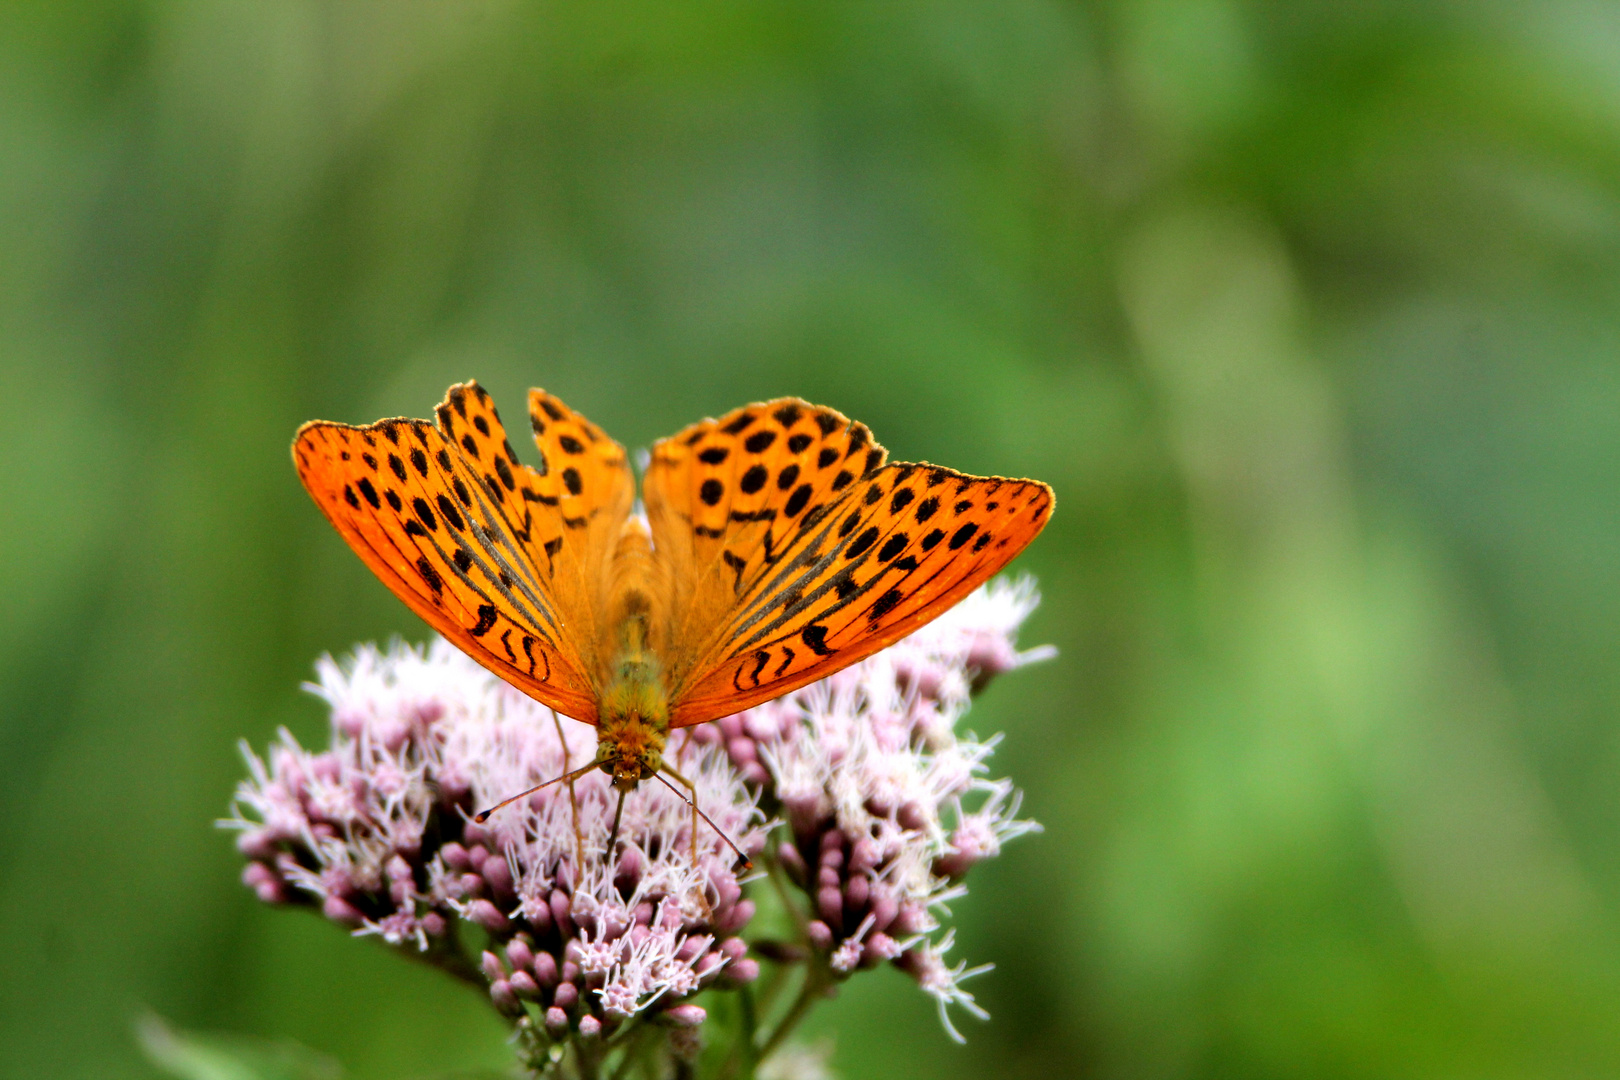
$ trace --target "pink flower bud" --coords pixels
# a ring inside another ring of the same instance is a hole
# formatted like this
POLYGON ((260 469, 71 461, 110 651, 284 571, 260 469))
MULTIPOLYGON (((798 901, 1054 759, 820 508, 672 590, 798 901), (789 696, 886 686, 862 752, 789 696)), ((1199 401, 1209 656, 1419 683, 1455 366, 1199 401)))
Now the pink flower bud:
POLYGON ((813 920, 806 925, 806 932, 811 944, 819 951, 826 952, 831 948, 834 938, 833 932, 827 924, 819 920, 813 920))
POLYGON ((873 966, 881 962, 894 959, 899 956, 901 951, 897 942, 886 934, 879 932, 874 932, 867 937, 864 947, 862 961, 863 966, 873 966))
POLYGON ((482 846, 474 845, 466 848, 467 859, 472 869, 476 871, 480 870, 484 862, 489 858, 490 852, 482 846))
POLYGON ((743 928, 754 916, 756 909, 755 901, 748 899, 742 899, 725 912, 717 915, 715 922, 717 930, 722 933, 735 933, 743 928))
POLYGON ((747 945, 741 938, 731 937, 721 943, 720 948, 721 953, 732 961, 739 961, 746 955, 747 945))
POLYGON ((436 912, 431 911, 421 917, 420 922, 421 927, 425 934, 432 938, 442 937, 447 929, 443 917, 436 912))
POLYGON ((770 781, 771 777, 769 772, 763 765, 756 761, 748 761, 738 766, 738 771, 744 783, 758 787, 765 787, 770 781))
POLYGON ((558 985, 553 996, 553 1006, 565 1010, 572 1010, 578 1001, 578 987, 574 982, 568 981, 558 985))
POLYGON ((523 1007, 514 993, 511 986, 504 980, 498 980, 490 984, 490 997, 496 1008, 505 1015, 516 1017, 524 1014, 523 1007))
POLYGON ((891 894, 886 891, 875 891, 871 904, 871 911, 874 929, 880 931, 886 930, 894 921, 899 909, 898 903, 891 894))
POLYGON ((788 842, 783 842, 778 846, 777 856, 779 861, 795 882, 801 884, 806 880, 807 872, 806 864, 796 847, 788 842))
POLYGON ((933 922, 925 910, 917 906, 908 904, 901 906, 891 924, 892 929, 898 934, 907 936, 927 931, 933 922))
POLYGON ((506 860, 497 856, 492 856, 484 861, 481 868, 482 875, 494 896, 507 900, 512 899, 514 895, 512 874, 506 860))
POLYGON ((558 980, 558 974, 556 962, 549 952, 541 952, 533 955, 528 967, 533 973, 537 983, 543 987, 549 987, 555 985, 558 980))
POLYGON ((323 915, 330 920, 351 926, 360 926, 363 922, 363 917, 360 912, 345 900, 336 896, 328 896, 323 903, 323 915))
POLYGON ((841 890, 834 886, 824 886, 816 893, 817 909, 823 919, 831 926, 838 927, 842 926, 843 896, 841 890))
POLYGON ((486 978, 492 982, 505 978, 506 970, 494 953, 484 950, 480 958, 480 967, 486 978))
POLYGON ((562 980, 566 982, 577 982, 580 977, 581 967, 575 960, 565 960, 561 968, 560 975, 562 980))
POLYGON ((507 981, 513 990, 519 997, 531 999, 538 999, 540 992, 540 987, 534 978, 525 970, 519 969, 512 972, 507 981))
POLYGON ((670 1023, 678 1027, 694 1027, 704 1022, 706 1018, 706 1010, 701 1006, 695 1004, 687 1003, 665 1010, 662 1015, 670 1023))
POLYGON ((236 845, 238 852, 247 858, 269 860, 273 858, 277 849, 277 840, 269 828, 244 831, 237 836, 236 845))
POLYGON ((554 1006, 547 1009, 544 1018, 544 1024, 548 1033, 555 1038, 559 1037, 568 1030, 569 1024, 567 1013, 561 1008, 554 1006))
POLYGON ((488 900, 479 899, 472 902, 467 908, 465 917, 492 933, 502 933, 509 929, 510 925, 508 918, 488 900))
POLYGON ((561 933, 565 938, 573 936, 574 924, 570 910, 570 897, 560 889, 553 889, 549 899, 549 905, 554 922, 561 933))
POLYGON ((472 872, 460 875, 458 883, 462 896, 467 897, 479 896, 484 890, 484 878, 480 875, 472 872))
POLYGON ((728 740, 727 750, 734 763, 740 766, 744 764, 758 761, 757 749, 753 740, 744 736, 738 736, 728 740))
POLYGON ((515 939, 506 946, 506 957, 514 969, 532 969, 534 962, 534 955, 529 945, 521 939, 515 939))
POLYGON ((593 1039, 600 1034, 602 1025, 600 1021, 593 1015, 587 1014, 579 1022, 578 1029, 582 1038, 593 1039))
POLYGON ((867 906, 870 895, 870 879, 862 874, 855 874, 845 883, 845 892, 846 904, 852 909, 858 911, 863 909, 867 906))
POLYGON ((752 959, 743 959, 722 969, 721 975, 724 980, 736 984, 742 984, 754 981, 759 976, 759 967, 758 962, 752 959))

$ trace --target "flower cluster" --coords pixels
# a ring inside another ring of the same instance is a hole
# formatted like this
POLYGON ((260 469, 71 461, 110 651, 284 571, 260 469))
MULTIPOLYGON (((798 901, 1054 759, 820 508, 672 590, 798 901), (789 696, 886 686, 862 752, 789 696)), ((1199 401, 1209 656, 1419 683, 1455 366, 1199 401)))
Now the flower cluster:
POLYGON ((674 734, 665 754, 692 784, 706 822, 677 788, 649 780, 623 801, 618 843, 606 850, 620 797, 600 770, 533 792, 477 825, 471 813, 591 761, 595 733, 525 697, 440 639, 427 646, 361 647, 342 664, 323 657, 312 690, 331 706, 331 739, 325 750, 306 750, 284 729, 263 760, 243 745, 249 769, 226 825, 238 829, 246 883, 266 902, 310 905, 359 935, 375 935, 486 989, 495 1008, 513 1021, 526 1064, 537 1071, 569 1048, 583 1061, 603 1060, 624 1033, 661 1032, 670 1056, 691 1060, 706 1013, 696 994, 742 987, 758 978, 761 962, 807 965, 806 992, 884 962, 894 962, 937 999, 949 1032, 948 1004, 981 1014, 959 982, 972 973, 942 959, 952 940, 937 919, 970 867, 1034 824, 1016 820, 1019 798, 1009 781, 983 776, 992 745, 955 732, 972 692, 990 677, 1047 654, 1015 650, 1013 635, 1037 601, 1031 584, 996 582, 879 655, 767 705, 674 734), (744 939, 757 905, 722 832, 771 873, 803 890, 803 902, 783 901, 800 931, 797 943, 744 939))
POLYGON ((985 763, 995 746, 955 732, 975 687, 1012 668, 1054 655, 1050 648, 1017 652, 1012 635, 1039 600, 1028 580, 1013 583, 993 582, 924 628, 866 661, 777 700, 694 731, 695 741, 723 745, 739 772, 774 796, 789 834, 775 849, 779 864, 812 901, 805 936, 837 977, 893 960, 938 1001, 945 1030, 960 1040, 945 1008, 952 1003, 984 1017, 960 981, 989 968, 950 967, 942 958, 951 945, 951 933, 930 937, 941 927, 934 912, 965 891, 960 879, 975 862, 998 853, 1002 842, 1040 827, 1017 819, 1020 798, 1010 781, 984 779, 985 763))

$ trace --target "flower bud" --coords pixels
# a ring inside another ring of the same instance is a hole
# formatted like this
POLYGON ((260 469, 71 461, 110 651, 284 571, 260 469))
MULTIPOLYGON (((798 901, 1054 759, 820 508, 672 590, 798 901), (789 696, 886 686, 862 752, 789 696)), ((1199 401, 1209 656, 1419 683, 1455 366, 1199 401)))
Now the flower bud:
POLYGON ((678 1027, 694 1027, 704 1022, 707 1016, 706 1011, 703 1007, 695 1004, 687 1003, 665 1010, 662 1015, 670 1023, 678 1027))
POLYGON ((337 896, 328 896, 323 903, 323 915, 330 920, 349 926, 360 926, 364 920, 360 912, 345 900, 337 896))
POLYGON ((512 990, 520 997, 533 1000, 538 998, 540 994, 540 988, 534 978, 525 970, 519 969, 512 972, 507 980, 512 990))
POLYGON ((510 928, 509 920, 494 904, 487 900, 480 899, 472 902, 466 910, 466 918, 492 933, 503 933, 510 928))
POLYGON ((505 1015, 515 1017, 523 1015, 524 1009, 514 993, 511 986, 504 980, 497 980, 490 985, 490 997, 496 1008, 505 1015))
POLYGON ((532 961, 532 970, 537 981, 541 986, 548 987, 555 985, 558 980, 558 972, 556 963, 550 952, 541 952, 534 955, 532 961))
POLYGON ((514 969, 532 969, 534 961, 534 955, 528 943, 521 939, 515 939, 507 944, 505 952, 508 961, 514 969))

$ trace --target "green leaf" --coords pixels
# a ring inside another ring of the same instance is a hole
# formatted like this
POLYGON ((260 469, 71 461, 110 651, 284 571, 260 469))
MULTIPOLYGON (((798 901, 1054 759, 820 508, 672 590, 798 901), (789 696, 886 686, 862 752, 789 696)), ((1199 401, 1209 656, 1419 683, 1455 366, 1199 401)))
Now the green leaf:
POLYGON ((136 1023, 136 1037, 148 1060, 164 1072, 181 1080, 339 1080, 343 1071, 334 1060, 289 1040, 268 1041, 244 1036, 194 1033, 176 1030, 156 1015, 148 1015, 136 1023))

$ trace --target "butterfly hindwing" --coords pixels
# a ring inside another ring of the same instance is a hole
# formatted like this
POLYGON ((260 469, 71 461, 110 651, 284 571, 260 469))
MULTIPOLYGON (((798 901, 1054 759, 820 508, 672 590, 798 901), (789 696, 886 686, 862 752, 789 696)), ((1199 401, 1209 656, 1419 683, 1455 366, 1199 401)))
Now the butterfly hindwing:
POLYGON ((373 571, 422 618, 486 667, 530 695, 572 717, 595 722, 598 660, 592 651, 581 648, 573 627, 578 603, 573 564, 588 555, 581 541, 564 557, 568 534, 580 532, 563 521, 569 510, 582 519, 611 517, 617 494, 604 484, 604 506, 583 507, 561 478, 544 475, 517 462, 489 397, 475 382, 452 387, 438 411, 439 427, 417 420, 385 420, 364 428, 316 421, 302 427, 292 452, 301 479, 326 516, 373 571), (558 570, 567 580, 559 589, 558 570))

